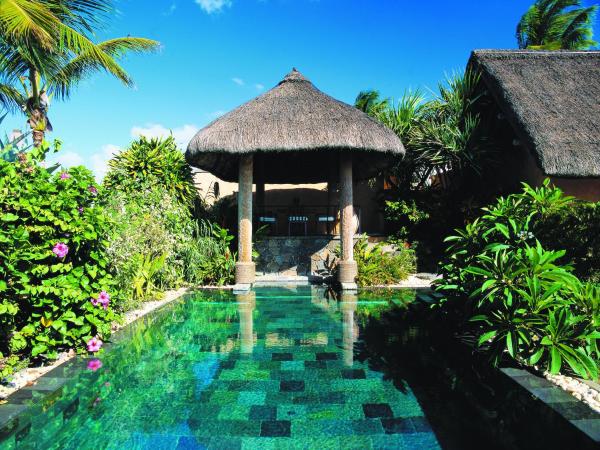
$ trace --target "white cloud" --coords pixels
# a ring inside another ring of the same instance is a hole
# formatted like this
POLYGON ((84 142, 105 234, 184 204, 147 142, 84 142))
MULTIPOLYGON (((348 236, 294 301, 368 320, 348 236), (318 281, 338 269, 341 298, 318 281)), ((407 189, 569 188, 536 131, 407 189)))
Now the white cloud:
POLYGON ((142 136, 149 138, 162 138, 170 136, 172 134, 176 142, 180 148, 185 149, 192 138, 199 130, 197 126, 189 124, 186 124, 180 127, 169 129, 161 124, 156 124, 150 123, 143 126, 134 126, 131 130, 131 136, 135 138, 142 136))
POLYGON ((231 80, 236 84, 240 86, 243 86, 245 83, 243 79, 237 77, 233 77, 231 80))
POLYGON ((173 1, 169 7, 163 14, 165 16, 169 16, 173 14, 177 8, 177 4, 173 1))
POLYGON ((229 0, 195 0, 195 3, 199 5, 204 11, 208 14, 216 13, 221 11, 227 7, 231 7, 233 1, 229 0))
POLYGON ((212 120, 213 120, 225 114, 227 112, 223 110, 218 110, 208 114, 208 117, 212 120))
POLYGON ((260 91, 262 91, 264 89, 264 85, 260 83, 256 83, 258 84, 255 84, 255 88, 260 91))
POLYGON ((84 160, 82 156, 75 152, 71 151, 67 151, 65 152, 61 152, 56 155, 54 160, 66 168, 75 166, 84 165, 84 160))
POLYGON ((107 164, 110 159, 117 153, 122 149, 120 147, 112 144, 108 144, 103 146, 100 152, 94 153, 91 157, 91 171, 95 174, 97 182, 101 182, 105 175, 107 171, 107 164))

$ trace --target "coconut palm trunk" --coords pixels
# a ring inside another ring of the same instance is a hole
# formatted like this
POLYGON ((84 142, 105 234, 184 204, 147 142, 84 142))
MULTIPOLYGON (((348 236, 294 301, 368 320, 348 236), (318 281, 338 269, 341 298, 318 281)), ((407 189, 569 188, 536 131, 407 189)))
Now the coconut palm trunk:
POLYGON ((33 145, 38 148, 42 143, 44 141, 48 123, 46 112, 46 108, 41 105, 39 81, 40 81, 39 75, 37 71, 34 67, 29 67, 29 78, 31 90, 31 93, 25 106, 25 111, 28 117, 28 121, 27 122, 32 132, 33 145))
POLYGON ((47 0, 41 1, 19 0, 0 0, 0 106, 15 110, 19 107, 27 117, 27 122, 32 134, 34 146, 39 147, 44 140, 46 131, 53 131, 48 118, 48 95, 58 99, 66 99, 81 80, 99 71, 106 71, 127 86, 133 86, 133 80, 116 61, 129 52, 143 53, 157 49, 160 43, 150 39, 131 37, 114 38, 98 43, 92 41, 94 28, 101 26, 103 21, 113 9, 111 0, 97 0, 84 2, 80 0, 47 0))

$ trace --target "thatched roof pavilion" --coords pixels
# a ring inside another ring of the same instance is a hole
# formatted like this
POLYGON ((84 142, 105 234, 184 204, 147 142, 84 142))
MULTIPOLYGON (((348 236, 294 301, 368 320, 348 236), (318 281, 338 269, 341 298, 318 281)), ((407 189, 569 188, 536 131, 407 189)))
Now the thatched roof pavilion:
POLYGON ((373 177, 392 160, 404 155, 403 145, 394 132, 357 109, 333 98, 316 89, 312 83, 294 69, 274 88, 219 118, 198 132, 187 147, 186 158, 191 165, 204 169, 227 181, 239 181, 238 202, 238 262, 236 266, 236 284, 249 285, 254 281, 254 264, 252 260, 252 192, 254 179, 257 185, 257 195, 264 190, 264 183, 298 183, 340 180, 340 203, 342 258, 339 264, 339 279, 343 287, 355 287, 356 263, 353 259, 353 180, 373 177))
POLYGON ((192 165, 206 170, 227 181, 237 181, 239 156, 247 154, 255 154, 255 167, 263 166, 264 182, 271 183, 320 182, 330 180, 332 167, 337 168, 339 153, 352 152, 355 163, 354 179, 363 179, 373 176, 389 163, 390 158, 404 155, 404 149, 400 140, 394 132, 356 108, 335 99, 317 89, 310 81, 294 69, 273 89, 227 113, 200 130, 188 145, 186 159, 192 165))
POLYGON ((587 177, 600 177, 600 51, 519 51, 477 50, 472 53, 469 65, 481 71, 482 81, 510 123, 520 141, 535 157, 542 172, 549 176, 582 178, 587 177))

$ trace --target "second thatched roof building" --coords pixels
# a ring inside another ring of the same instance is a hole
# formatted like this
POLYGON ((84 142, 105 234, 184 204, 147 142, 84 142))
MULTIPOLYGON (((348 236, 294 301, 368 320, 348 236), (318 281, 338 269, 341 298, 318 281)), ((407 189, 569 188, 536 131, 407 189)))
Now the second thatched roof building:
POLYGON ((568 194, 589 200, 600 200, 600 51, 515 51, 477 50, 472 53, 468 66, 481 72, 481 93, 490 97, 487 114, 493 114, 498 119, 494 137, 502 144, 503 169, 499 173, 502 183, 509 191, 511 187, 518 188, 521 181, 538 186, 547 176, 568 194))

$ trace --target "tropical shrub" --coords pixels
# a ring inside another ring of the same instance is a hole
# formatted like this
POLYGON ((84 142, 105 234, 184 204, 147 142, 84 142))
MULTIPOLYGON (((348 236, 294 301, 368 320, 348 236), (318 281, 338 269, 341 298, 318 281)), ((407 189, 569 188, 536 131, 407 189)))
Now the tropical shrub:
POLYGON ((186 280, 192 283, 197 283, 217 285, 221 285, 232 284, 234 280, 234 275, 236 256, 230 249, 231 243, 234 238, 225 227, 223 228, 214 223, 210 223, 210 235, 203 235, 197 232, 190 248, 193 249, 193 254, 194 258, 190 258, 186 265, 188 274, 186 280))
MULTIPOLYGON (((354 245, 354 258, 357 263, 358 269, 358 274, 356 279, 357 285, 361 287, 379 285, 388 285, 395 284, 407 278, 409 274, 414 273, 416 265, 414 252, 410 249, 400 247, 386 250, 386 243, 379 243, 374 245, 370 245, 366 235, 362 235, 354 245)), ((340 257, 340 249, 337 249, 337 256, 340 257)), ((388 247, 394 247, 390 244, 387 244, 388 247)))
POLYGON ((42 163, 50 147, 45 143, 40 147, 18 155, 17 162, 0 161, 0 302, 0 353, 11 362, 28 357, 55 358, 60 350, 71 348, 82 349, 96 337, 92 347, 99 348, 102 340, 110 334, 111 322, 117 318, 112 305, 120 301, 120 296, 108 271, 109 261, 105 248, 108 220, 103 210, 97 203, 98 188, 90 171, 81 166, 60 172, 43 167, 42 163))
POLYGON ((111 214, 116 218, 111 234, 109 250, 119 285, 130 294, 129 308, 136 306, 140 301, 160 295, 162 291, 178 287, 184 284, 226 284, 232 280, 235 256, 229 249, 232 238, 228 232, 205 218, 209 215, 195 187, 191 170, 172 137, 164 139, 149 139, 142 137, 109 161, 109 170, 104 180, 107 195, 103 200, 111 214))
POLYGON ((190 166, 186 163, 183 153, 179 150, 173 137, 149 139, 143 136, 131 143, 130 147, 114 156, 108 163, 109 170, 103 182, 104 186, 108 189, 116 189, 127 192, 135 192, 153 183, 160 183, 168 193, 176 198, 180 203, 192 206, 197 197, 197 193, 194 183, 190 166))
POLYGON ((573 265, 575 274, 579 277, 596 283, 600 283, 600 203, 594 203, 573 200, 563 208, 553 211, 541 218, 536 225, 536 234, 541 241, 547 245, 551 245, 556 248, 569 249, 566 260, 573 265))
POLYGON ((443 279, 437 282, 437 289, 446 296, 443 308, 467 331, 475 334, 479 343, 490 355, 496 365, 507 355, 524 365, 544 366, 553 373, 568 369, 582 377, 597 377, 598 350, 595 342, 600 335, 600 318, 598 311, 600 292, 595 286, 581 281, 575 276, 570 265, 560 262, 569 257, 564 250, 546 250, 537 235, 542 235, 549 218, 570 207, 574 201, 546 182, 542 187, 535 189, 525 185, 523 192, 499 199, 496 204, 484 209, 484 214, 445 241, 450 243, 440 269, 443 279))
POLYGON ((479 91, 480 74, 469 70, 462 74, 455 74, 446 78, 445 82, 439 84, 438 94, 428 101, 420 92, 406 92, 396 104, 388 99, 380 100, 376 91, 359 93, 355 105, 394 131, 401 138, 407 154, 384 172, 386 189, 381 192, 382 208, 385 212, 387 232, 399 240, 408 242, 416 249, 420 270, 434 270, 444 247, 442 240, 455 228, 463 225, 474 209, 473 205, 484 206, 496 192, 486 179, 485 172, 497 164, 497 145, 487 137, 488 118, 480 113, 479 104, 485 99, 479 91))

